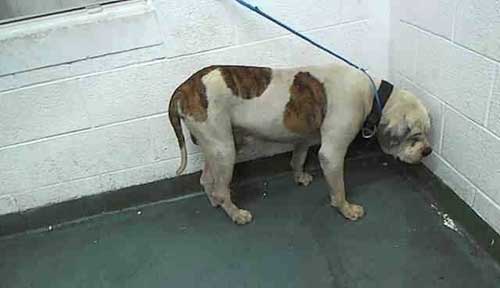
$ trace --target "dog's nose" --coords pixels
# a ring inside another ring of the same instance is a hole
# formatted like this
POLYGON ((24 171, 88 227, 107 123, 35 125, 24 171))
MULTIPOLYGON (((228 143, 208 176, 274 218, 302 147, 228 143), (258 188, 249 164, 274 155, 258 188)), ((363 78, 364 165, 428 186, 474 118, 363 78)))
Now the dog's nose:
POLYGON ((427 147, 423 149, 422 152, 422 156, 425 157, 431 154, 432 153, 432 149, 431 147, 427 147))

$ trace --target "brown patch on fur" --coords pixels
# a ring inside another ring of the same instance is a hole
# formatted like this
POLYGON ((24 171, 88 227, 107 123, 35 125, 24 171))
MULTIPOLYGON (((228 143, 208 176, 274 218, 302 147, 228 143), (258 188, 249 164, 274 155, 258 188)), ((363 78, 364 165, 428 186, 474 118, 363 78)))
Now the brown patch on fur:
POLYGON ((207 114, 208 102, 206 92, 206 88, 202 81, 202 77, 217 68, 217 66, 209 66, 195 73, 178 87, 174 93, 174 95, 180 95, 178 100, 180 105, 181 110, 183 114, 190 116, 196 121, 205 121, 207 118, 207 114))
POLYGON ((266 89, 271 81, 272 75, 272 69, 264 67, 238 66, 221 66, 220 69, 224 80, 228 88, 236 95, 244 99, 251 99, 260 96, 266 89))
POLYGON ((291 131, 301 134, 309 134, 313 133, 319 129, 325 116, 326 100, 326 95, 324 87, 322 83, 308 72, 300 72, 295 75, 294 80, 289 90, 290 94, 290 99, 286 106, 284 114, 284 126, 291 131))

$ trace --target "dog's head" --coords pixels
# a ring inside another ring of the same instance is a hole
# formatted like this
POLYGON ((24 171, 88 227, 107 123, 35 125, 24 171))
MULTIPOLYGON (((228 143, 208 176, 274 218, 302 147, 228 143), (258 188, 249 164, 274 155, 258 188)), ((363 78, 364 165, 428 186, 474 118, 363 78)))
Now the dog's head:
POLYGON ((391 155, 404 162, 413 164, 419 162, 425 157, 429 155, 432 151, 428 138, 431 123, 428 111, 415 95, 405 90, 395 90, 389 99, 387 104, 382 113, 382 117, 378 129, 377 137, 382 150, 386 153, 391 155))

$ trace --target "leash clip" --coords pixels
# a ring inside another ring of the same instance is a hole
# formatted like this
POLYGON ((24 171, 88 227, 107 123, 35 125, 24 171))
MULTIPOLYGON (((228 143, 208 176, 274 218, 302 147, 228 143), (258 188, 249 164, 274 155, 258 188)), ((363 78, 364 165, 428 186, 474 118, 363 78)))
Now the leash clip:
POLYGON ((373 129, 372 129, 365 127, 362 128, 361 133, 363 138, 365 139, 369 139, 373 137, 376 133, 377 132, 377 128, 375 125, 373 129))

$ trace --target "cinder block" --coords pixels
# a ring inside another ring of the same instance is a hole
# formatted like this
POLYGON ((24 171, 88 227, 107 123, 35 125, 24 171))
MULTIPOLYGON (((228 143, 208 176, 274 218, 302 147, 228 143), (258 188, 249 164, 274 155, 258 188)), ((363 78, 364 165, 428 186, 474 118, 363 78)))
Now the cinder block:
POLYGON ((392 64, 394 69, 403 75, 411 79, 415 79, 416 62, 417 42, 418 32, 415 28, 402 22, 398 22, 394 24, 393 35, 391 43, 392 58, 393 62, 392 64))
MULTIPOLYGON (((180 157, 180 151, 178 145, 177 138, 176 138, 167 115, 161 115, 161 116, 152 118, 149 125, 151 130, 152 148, 155 162, 156 161, 166 160, 180 157)), ((183 125, 183 130, 186 142, 186 147, 189 154, 195 154, 200 152, 200 148, 192 143, 188 128, 183 125)))
POLYGON ((476 194, 480 193, 478 188, 473 184, 464 176, 454 168, 444 159, 437 153, 432 153, 429 157, 424 159, 424 164, 437 176, 447 185, 465 202, 469 205, 472 206, 474 199, 476 194))
MULTIPOLYGON (((198 1, 190 0, 180 3, 160 0, 155 2, 160 24, 165 36, 165 41, 169 57, 184 55, 207 50, 272 38, 289 34, 287 31, 234 2, 216 1, 198 1)), ((341 22, 341 9, 340 0, 330 1, 326 0, 316 1, 304 1, 294 0, 285 2, 275 1, 253 1, 252 4, 257 5, 262 10, 301 31, 333 25, 341 22)))
MULTIPOLYGON (((289 34, 289 32, 268 20, 235 3, 227 10, 229 14, 228 17, 233 25, 235 26, 235 32, 237 41, 236 44, 246 44, 257 41, 261 41, 283 36, 289 34)), ((276 1, 256 1, 254 4, 267 13, 272 16, 295 29, 302 31, 308 30, 308 27, 299 21, 294 21, 292 18, 296 17, 296 12, 294 12, 289 9, 285 9, 291 14, 284 16, 282 11, 278 11, 277 6, 284 3, 276 3, 276 1)), ((303 17, 299 17, 299 20, 303 17)))
POLYGON ((225 11, 230 8, 234 4, 223 1, 210 1, 204 0, 200 1, 189 0, 181 2, 175 1, 156 1, 153 3, 156 9, 159 24, 165 40, 165 50, 168 57, 174 57, 180 55, 186 55, 201 51, 230 46, 236 43, 236 25, 232 24, 225 11))
POLYGON ((421 89, 405 78, 400 76, 399 84, 401 88, 405 89, 413 93, 421 100, 428 110, 431 120, 431 127, 430 140, 433 148, 435 152, 440 152, 443 118, 444 104, 437 98, 421 89))
MULTIPOLYGON (((306 1, 297 0, 281 1, 253 0, 252 2, 264 11, 280 20, 297 29, 302 31, 329 26, 340 23, 341 21, 358 20, 357 14, 361 12, 349 10, 349 5, 346 5, 343 0, 328 0, 306 1)), ((267 23, 267 26, 274 25, 273 23, 267 23)), ((237 18, 242 18, 240 14, 237 18)), ((251 26, 246 27, 251 28, 251 26)))
POLYGON ((493 84, 496 66, 494 62, 488 60, 463 48, 456 46, 449 46, 442 62, 442 70, 438 94, 441 99, 460 111, 478 123, 483 123, 492 84, 493 84))
POLYGON ((14 194, 13 196, 18 204, 21 211, 34 208, 79 198, 107 191, 101 186, 100 176, 94 176, 92 177, 70 181, 62 183, 34 189, 24 192, 14 194))
POLYGON ((492 200, 483 193, 479 192, 476 196, 473 207, 476 212, 498 233, 500 233, 500 205, 492 200))
MULTIPOLYGON (((313 39, 317 39, 320 43, 346 58, 350 61, 373 72, 376 70, 385 70, 381 66, 387 65, 387 61, 380 63, 378 58, 372 55, 379 55, 378 51, 382 43, 373 42, 367 45, 367 34, 374 32, 370 29, 373 29, 367 21, 352 23, 334 27, 324 30, 309 33, 313 39)), ((306 56, 312 55, 308 57, 301 57, 297 52, 302 51, 297 48, 295 57, 302 60, 305 65, 319 65, 331 62, 338 62, 339 60, 312 46, 295 37, 293 40, 299 42, 306 56), (311 64, 307 64, 307 61, 311 61, 311 64)), ((384 50, 388 48, 384 45, 384 50)))
MULTIPOLYGON (((101 178, 102 187, 103 191, 108 191, 151 182, 167 178, 171 178, 176 176, 176 171, 180 163, 180 158, 174 158, 172 159, 155 162, 142 166, 130 168, 102 175, 101 178)), ((201 170, 203 165, 203 155, 201 153, 189 155, 188 164, 183 174, 193 173, 201 170)))
POLYGON ((133 13, 127 12, 121 13, 116 9, 105 10, 100 13, 95 14, 69 15, 65 22, 61 21, 57 24, 46 19, 43 23, 28 23, 20 30, 13 27, 2 27, 2 37, 0 41, 0 75, 19 72, 27 70, 66 63, 90 57, 155 45, 162 43, 162 38, 154 14, 141 4, 135 4, 138 10, 133 13), (116 37, 116 35, 127 35, 123 37, 116 37))
MULTIPOLYGON (((86 178, 38 188, 25 192, 13 194, 11 198, 14 199, 19 206, 20 211, 66 201, 104 192, 111 191, 135 185, 138 185, 168 178, 174 177, 180 160, 179 158, 150 163, 145 165, 128 168, 112 172, 86 178)), ((188 165, 185 174, 197 172, 202 168, 203 159, 201 154, 193 154, 188 159, 188 165)), ((4 197, 0 199, 0 214, 6 214, 2 208, 2 202, 4 197)), ((10 209, 14 209, 9 205, 10 209)))
POLYGON ((455 29, 455 41, 483 54, 500 61, 500 2, 495 0, 464 0, 459 2, 457 10, 455 29))
POLYGON ((497 67, 497 72, 495 84, 492 93, 490 105, 490 109, 487 122, 487 127, 495 134, 500 137, 500 66, 497 67))
POLYGON ((447 72, 442 69, 442 63, 447 52, 447 49, 449 45, 446 41, 424 32, 419 31, 417 35, 416 69, 415 78, 415 82, 422 86, 431 93, 439 97, 440 79, 442 78, 441 74, 447 72))
MULTIPOLYGON (((239 46, 232 47, 186 57, 169 60, 168 69, 173 71, 168 71, 170 79, 178 84, 184 80, 195 71, 205 66, 219 64, 260 65, 274 67, 285 67, 307 65, 317 65, 337 61, 335 58, 301 40, 294 36, 287 36, 285 37, 239 46)), ((331 27, 307 33, 307 35, 328 47, 330 47, 355 62, 364 64, 371 61, 361 61, 366 59, 370 59, 368 48, 364 45, 366 33, 368 33, 368 26, 366 22, 361 22, 357 23, 347 24, 340 27, 331 27)))
POLYGON ((445 124, 442 156, 462 175, 466 175, 468 179, 484 193, 495 201, 500 202, 500 171, 497 167, 500 167, 500 139, 485 129, 452 110, 446 108, 445 115, 445 124))
POLYGON ((458 1, 452 0, 422 0, 416 1, 406 2, 406 5, 400 5, 401 9, 402 19, 407 22, 414 24, 427 30, 445 37, 451 40, 452 34, 453 19, 456 7, 458 1))
POLYGON ((146 119, 77 133, 67 135, 25 145, 19 145, 0 151, 0 184, 4 193, 18 192, 43 186, 60 183, 113 171, 146 164, 153 161, 153 156, 151 145, 149 121, 146 119))
POLYGON ((13 196, 11 195, 3 195, 5 196, 0 196, 0 215, 12 213, 17 212, 19 211, 19 207, 17 205, 13 196))
POLYGON ((496 66, 494 62, 488 60, 463 48, 429 34, 422 33, 419 38, 417 57, 417 61, 416 82, 420 84, 426 89, 450 105, 478 123, 483 123, 490 91, 496 66))
MULTIPOLYGON (((258 0, 250 2, 257 6, 263 11, 299 31, 304 31, 326 27, 341 23, 343 21, 341 15, 341 0, 327 1, 329 0, 309 1, 292 0, 288 1, 275 1, 258 0)), ((272 38, 289 34, 289 32, 264 18, 235 3, 229 4, 226 3, 225 10, 229 14, 225 16, 231 21, 231 25, 235 26, 237 44, 242 44, 272 38)))
POLYGON ((148 61, 154 59, 158 59, 164 56, 163 51, 163 46, 159 45, 126 51, 84 59, 68 64, 52 66, 23 72, 0 77, 0 92, 36 84, 93 73, 110 70, 129 65, 148 61))
MULTIPOLYGON (((370 12, 375 13, 381 13, 386 12, 380 9, 376 10, 369 10, 374 9, 373 5, 373 1, 365 0, 342 0, 341 7, 341 16, 342 22, 357 20, 367 19, 374 15, 370 15, 370 12)), ((380 5, 381 1, 377 1, 376 5, 380 5)))
POLYGON ((79 82, 63 82, 29 88, 0 94, 0 129, 2 136, 0 139, 0 146, 4 146, 72 131, 90 127, 90 123, 87 116, 84 100, 78 92, 85 89, 78 83, 79 82))
POLYGON ((172 76, 176 71, 176 69, 164 61, 160 61, 131 67, 110 72, 82 78, 78 81, 80 86, 85 88, 78 92, 87 104, 89 116, 93 126, 98 126, 106 124, 164 112, 166 112, 168 105, 167 98, 168 100, 177 83, 172 82, 172 76))

